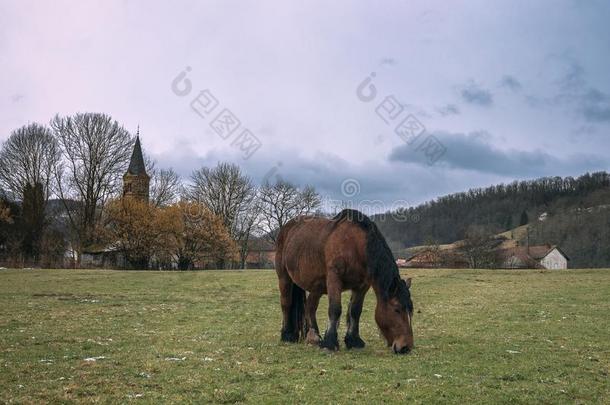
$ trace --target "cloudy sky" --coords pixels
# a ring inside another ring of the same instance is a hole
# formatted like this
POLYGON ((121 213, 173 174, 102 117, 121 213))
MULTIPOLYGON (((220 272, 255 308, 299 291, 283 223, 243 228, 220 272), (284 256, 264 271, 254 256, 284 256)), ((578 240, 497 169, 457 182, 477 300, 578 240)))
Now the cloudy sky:
POLYGON ((12 130, 29 122, 47 123, 53 116, 85 112, 107 112, 133 133, 139 124, 145 150, 163 166, 171 166, 186 178, 193 169, 225 160, 237 163, 257 182, 277 176, 301 184, 309 183, 333 198, 382 200, 385 204, 414 204, 448 193, 502 182, 553 175, 578 175, 588 171, 609 170, 610 124, 610 2, 601 1, 352 1, 118 1, 44 1, 0 0, 0 140, 6 139, 12 130))

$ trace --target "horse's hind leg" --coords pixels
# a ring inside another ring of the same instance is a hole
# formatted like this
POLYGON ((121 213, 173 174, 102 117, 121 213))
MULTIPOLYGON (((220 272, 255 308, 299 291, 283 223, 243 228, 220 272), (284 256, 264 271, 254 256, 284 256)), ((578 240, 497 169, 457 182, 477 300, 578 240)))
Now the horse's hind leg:
POLYGON ((359 337, 359 321, 363 306, 365 296, 368 290, 368 287, 358 290, 353 290, 347 312, 347 332, 344 341, 348 349, 355 348, 362 348, 365 346, 365 342, 359 337))
POLYGON ((338 350, 339 348, 337 331, 341 314, 341 298, 342 284, 335 271, 332 270, 328 272, 327 279, 327 289, 329 300, 329 306, 328 310, 329 320, 329 324, 325 334, 324 339, 320 341, 320 346, 332 350, 338 350))
POLYGON ((310 292, 306 300, 305 313, 305 317, 307 328, 306 343, 315 345, 319 344, 320 340, 319 330, 316 318, 316 313, 320 298, 322 294, 321 291, 314 290, 310 292))

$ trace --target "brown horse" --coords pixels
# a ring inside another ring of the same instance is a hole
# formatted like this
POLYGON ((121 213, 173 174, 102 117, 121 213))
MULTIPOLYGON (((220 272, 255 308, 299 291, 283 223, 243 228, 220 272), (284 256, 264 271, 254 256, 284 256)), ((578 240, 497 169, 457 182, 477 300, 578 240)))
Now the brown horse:
POLYGON ((345 290, 353 290, 347 313, 347 333, 344 340, 347 348, 362 348, 365 344, 359 335, 359 321, 366 292, 372 286, 377 298, 375 318, 381 332, 394 353, 408 353, 413 347, 412 317, 413 305, 409 290, 412 279, 402 280, 392 254, 384 238, 374 223, 360 211, 344 210, 333 219, 305 216, 292 219, 280 230, 277 241, 276 270, 278 276, 283 320, 281 335, 282 341, 295 342, 302 338, 308 342, 332 350, 339 350, 337 330, 341 313, 341 293, 345 290), (316 319, 316 311, 322 294, 328 294, 329 304, 329 327, 321 340, 316 319))

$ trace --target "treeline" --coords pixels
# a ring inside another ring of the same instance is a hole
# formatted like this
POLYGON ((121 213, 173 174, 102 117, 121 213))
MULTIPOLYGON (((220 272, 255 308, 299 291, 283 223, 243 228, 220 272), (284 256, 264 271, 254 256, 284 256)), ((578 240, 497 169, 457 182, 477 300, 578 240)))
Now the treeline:
POLYGON ((84 252, 94 246, 110 246, 125 253, 129 268, 143 268, 153 265, 158 268, 192 268, 203 262, 212 260, 221 267, 244 267, 253 238, 266 238, 273 241, 278 228, 295 215, 315 212, 320 205, 320 197, 312 186, 300 187, 285 181, 257 185, 235 165, 221 162, 215 167, 203 167, 193 171, 189 179, 182 180, 172 168, 158 168, 153 160, 146 158, 146 169, 151 178, 149 203, 125 202, 122 198, 122 176, 126 171, 136 138, 108 114, 80 113, 71 116, 55 116, 48 125, 30 124, 13 131, 0 149, 0 266, 23 267, 50 267, 79 266, 84 252))
POLYGON ((406 247, 434 243, 449 243, 467 238, 468 232, 474 226, 483 227, 491 234, 511 229, 527 222, 541 225, 536 227, 536 243, 556 243, 576 257, 579 265, 600 265, 603 259, 592 259, 591 251, 597 246, 607 245, 592 237, 585 237, 593 225, 588 222, 585 215, 579 216, 572 215, 577 211, 610 203, 610 176, 607 172, 586 173, 578 178, 568 177, 556 177, 525 181, 519 181, 448 195, 415 207, 400 210, 392 215, 377 216, 376 221, 390 242, 394 251, 406 247), (566 240, 581 240, 588 248, 579 249, 574 241, 565 246, 566 240), (540 224, 537 217, 546 212, 549 218, 540 224), (565 233, 571 228, 578 228, 578 232, 565 233), (580 238, 568 239, 577 234, 580 238), (401 221, 402 217, 410 220, 401 221))

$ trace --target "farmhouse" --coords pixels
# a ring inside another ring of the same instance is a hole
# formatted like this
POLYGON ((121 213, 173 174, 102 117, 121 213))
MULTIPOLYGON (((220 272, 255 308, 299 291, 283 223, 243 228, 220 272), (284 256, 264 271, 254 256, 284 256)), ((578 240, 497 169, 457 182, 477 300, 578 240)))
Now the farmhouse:
POLYGON ((274 267, 275 257, 276 251, 274 243, 273 243, 261 238, 258 238, 253 240, 246 258, 246 263, 247 268, 270 268, 274 267))
POLYGON ((430 248, 428 249, 424 249, 416 253, 408 259, 397 259, 396 262, 399 267, 412 268, 469 268, 469 263, 466 257, 456 249, 440 249, 430 248))
POLYGON ((532 268, 555 269, 567 269, 569 258, 558 246, 552 245, 540 245, 538 246, 520 246, 508 249, 500 250, 499 254, 502 260, 501 268, 532 268))

